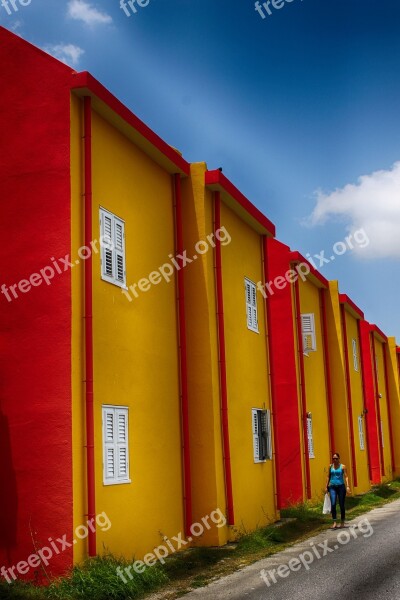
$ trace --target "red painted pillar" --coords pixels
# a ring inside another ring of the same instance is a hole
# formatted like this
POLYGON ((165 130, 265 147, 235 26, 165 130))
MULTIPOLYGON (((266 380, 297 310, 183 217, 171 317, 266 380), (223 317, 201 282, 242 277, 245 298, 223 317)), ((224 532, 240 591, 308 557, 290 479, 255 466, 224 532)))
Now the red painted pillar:
POLYGON ((376 408, 378 439, 378 443, 380 455, 381 465, 381 474, 385 477, 385 471, 384 450, 382 440, 381 422, 380 401, 378 381, 377 364, 375 345, 375 341, 374 336, 370 328, 370 340, 372 355, 373 373, 374 391, 374 395, 376 404, 376 408))
MULTIPOLYGON (((93 305, 92 282, 92 257, 90 256, 85 262, 84 278, 85 282, 85 341, 86 389, 86 440, 88 519, 95 523, 96 512, 95 489, 95 459, 94 436, 94 407, 93 360, 93 305)), ((87 96, 84 100, 84 156, 85 188, 84 196, 85 226, 85 246, 89 247, 93 238, 92 231, 92 131, 91 98, 87 96)), ((90 530, 88 536, 88 552, 90 557, 96 556, 96 531, 90 530)))
POLYGON ((376 408, 374 378, 370 338, 370 325, 367 321, 362 320, 359 327, 360 337, 360 347, 364 390, 365 406, 367 411, 365 419, 366 425, 366 433, 368 445, 369 457, 369 470, 371 482, 378 485, 381 481, 381 473, 379 447, 379 438, 376 408))
MULTIPOLYGON (((299 404, 296 365, 295 342, 293 324, 292 287, 288 285, 280 291, 271 285, 271 293, 265 288, 269 325, 270 361, 273 377, 271 381, 274 431, 274 441, 276 453, 276 471, 280 473, 277 479, 277 489, 278 509, 285 507, 290 503, 303 501, 303 497, 301 449, 301 439, 299 427, 299 404)), ((289 268, 289 259, 290 249, 279 241, 271 238, 265 238, 265 263, 266 283, 273 281, 276 277, 285 275, 289 268)))

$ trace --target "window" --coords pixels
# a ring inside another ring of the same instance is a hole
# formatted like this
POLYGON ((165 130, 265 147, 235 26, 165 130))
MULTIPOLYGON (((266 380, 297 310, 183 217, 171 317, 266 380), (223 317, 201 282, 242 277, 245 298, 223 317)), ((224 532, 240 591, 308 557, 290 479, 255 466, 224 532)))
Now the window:
POLYGON ((316 351, 316 343, 315 322, 315 318, 313 313, 306 314, 301 314, 301 323, 303 343, 303 352, 307 354, 308 352, 312 351, 316 351))
POLYGON ((121 287, 126 287, 125 247, 125 225, 123 221, 111 213, 101 208, 100 215, 101 247, 102 245, 101 256, 101 273, 102 279, 121 287))
POLYGON ((364 435, 363 424, 363 420, 362 416, 359 416, 358 418, 358 422, 359 438, 360 450, 365 450, 364 435))
POLYGON ((352 343, 353 361, 354 369, 355 371, 359 371, 359 367, 358 352, 357 343, 356 339, 352 339, 352 343))
POLYGON ((247 325, 248 329, 258 333, 258 323, 257 302, 256 285, 251 281, 245 278, 246 305, 247 321, 247 325))
POLYGON ((255 463, 265 462, 268 459, 272 459, 272 443, 271 420, 271 415, 270 410, 252 409, 253 446, 254 460, 255 463))
POLYGON ((125 483, 129 483, 129 455, 128 432, 128 407, 112 406, 107 405, 103 407, 103 481, 105 485, 125 483))
POLYGON ((313 437, 313 433, 312 416, 309 414, 307 417, 307 428, 308 448, 308 452, 309 458, 315 458, 314 449, 313 437))

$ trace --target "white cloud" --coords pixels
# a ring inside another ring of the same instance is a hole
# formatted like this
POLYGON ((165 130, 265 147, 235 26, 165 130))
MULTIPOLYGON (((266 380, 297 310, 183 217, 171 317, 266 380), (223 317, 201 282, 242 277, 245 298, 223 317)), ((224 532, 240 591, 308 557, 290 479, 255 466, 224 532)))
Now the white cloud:
POLYGON ((364 229, 370 240, 370 244, 363 249, 355 248, 359 255, 368 258, 400 258, 400 161, 395 163, 391 169, 378 171, 359 177, 357 184, 349 184, 342 188, 326 194, 321 191, 316 192, 317 203, 311 215, 306 221, 311 226, 324 223, 333 218, 338 217, 349 222, 348 232, 352 233, 359 229, 364 229))
POLYGON ((48 45, 43 48, 43 50, 66 64, 76 66, 78 63, 81 56, 85 51, 79 47, 72 44, 57 44, 55 45, 48 45))
POLYGON ((89 25, 108 24, 112 22, 112 17, 94 7, 89 3, 84 0, 69 0, 67 8, 67 13, 69 17, 76 20, 80 20, 89 25))

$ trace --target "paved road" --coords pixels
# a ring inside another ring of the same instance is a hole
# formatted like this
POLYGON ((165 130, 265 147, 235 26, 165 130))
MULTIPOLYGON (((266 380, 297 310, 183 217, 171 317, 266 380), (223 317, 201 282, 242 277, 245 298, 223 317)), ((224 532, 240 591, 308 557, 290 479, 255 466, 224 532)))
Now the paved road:
POLYGON ((329 530, 296 545, 285 551, 258 562, 218 581, 184 596, 185 600, 281 600, 356 600, 360 597, 364 600, 400 600, 400 500, 372 511, 363 516, 348 522, 348 528, 337 532, 329 530), (260 577, 263 573, 265 581, 260 577))

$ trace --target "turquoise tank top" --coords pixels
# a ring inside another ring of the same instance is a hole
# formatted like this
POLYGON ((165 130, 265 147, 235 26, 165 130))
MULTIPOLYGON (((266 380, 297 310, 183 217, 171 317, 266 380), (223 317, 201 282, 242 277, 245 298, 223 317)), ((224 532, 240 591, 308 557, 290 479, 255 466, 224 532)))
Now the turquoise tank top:
POLYGON ((344 483, 344 471, 342 466, 341 463, 338 469, 335 469, 332 465, 330 468, 330 473, 331 473, 329 485, 337 486, 345 484, 344 483))

